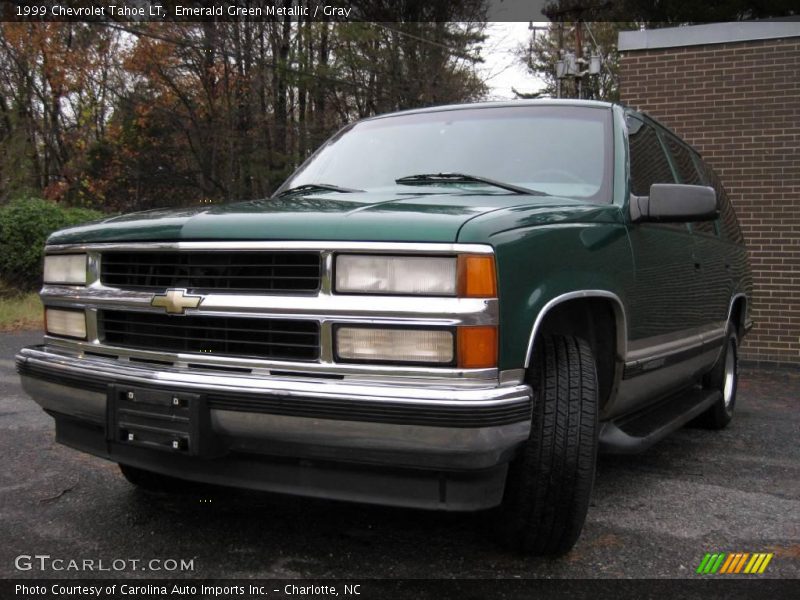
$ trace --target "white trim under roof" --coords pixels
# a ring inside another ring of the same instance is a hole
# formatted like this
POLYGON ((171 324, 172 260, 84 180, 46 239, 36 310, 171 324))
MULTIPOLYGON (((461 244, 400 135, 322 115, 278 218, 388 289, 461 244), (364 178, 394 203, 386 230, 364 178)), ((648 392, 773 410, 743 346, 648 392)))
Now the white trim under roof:
POLYGON ((800 21, 794 20, 730 22, 637 31, 620 31, 618 41, 618 50, 628 51, 738 42, 793 37, 800 37, 800 21))

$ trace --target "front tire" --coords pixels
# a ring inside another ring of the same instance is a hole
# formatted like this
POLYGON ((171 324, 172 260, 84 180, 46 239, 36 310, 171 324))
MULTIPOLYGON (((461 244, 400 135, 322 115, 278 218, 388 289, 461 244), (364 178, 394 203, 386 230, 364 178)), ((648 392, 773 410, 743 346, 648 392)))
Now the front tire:
POLYGON ((560 555, 569 551, 578 539, 584 523, 594 482, 597 451, 598 423, 598 390, 595 361, 591 349, 584 340, 571 336, 551 335, 540 338, 526 378, 533 388, 534 402, 530 437, 510 466, 502 505, 499 512, 499 531, 503 542, 515 551, 532 555, 560 555))

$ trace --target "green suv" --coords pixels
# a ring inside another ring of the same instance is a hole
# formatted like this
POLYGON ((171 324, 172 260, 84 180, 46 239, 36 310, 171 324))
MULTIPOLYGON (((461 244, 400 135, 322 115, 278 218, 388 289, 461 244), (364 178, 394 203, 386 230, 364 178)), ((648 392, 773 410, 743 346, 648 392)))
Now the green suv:
POLYGON ((597 452, 638 453, 691 419, 719 429, 729 423, 735 407, 738 344, 750 325, 751 277, 740 228, 720 181, 693 149, 651 118, 621 106, 598 102, 550 100, 449 106, 385 115, 361 121, 342 129, 303 164, 271 198, 210 207, 138 213, 62 230, 48 239, 41 296, 47 312, 44 344, 20 350, 16 362, 25 390, 55 419, 58 442, 117 462, 133 484, 164 489, 188 480, 327 498, 454 511, 493 510, 500 538, 516 550, 537 554, 563 554, 577 541, 590 502, 597 452))

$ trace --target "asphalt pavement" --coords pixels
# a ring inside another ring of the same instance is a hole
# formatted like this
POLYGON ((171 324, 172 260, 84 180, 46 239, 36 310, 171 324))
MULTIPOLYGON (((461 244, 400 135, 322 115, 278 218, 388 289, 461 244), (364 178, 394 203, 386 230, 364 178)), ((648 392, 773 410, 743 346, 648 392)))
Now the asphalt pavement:
POLYGON ((39 341, 37 332, 0 334, 0 562, 0 577, 107 577, 298 578, 483 578, 576 577, 690 578, 706 552, 769 552, 775 554, 763 577, 799 578, 800 570, 800 371, 742 370, 736 417, 727 430, 715 432, 692 428, 680 430, 641 456, 601 457, 593 500, 583 534, 573 551, 561 559, 524 558, 511 554, 487 540, 485 516, 394 509, 215 488, 200 488, 181 495, 142 492, 124 481, 115 464, 55 444, 53 420, 22 392, 12 359, 18 348, 39 341), (102 560, 106 566, 119 559, 191 561, 192 570, 153 573, 128 566, 121 572, 101 572, 18 570, 20 555, 43 555, 68 560, 102 560))

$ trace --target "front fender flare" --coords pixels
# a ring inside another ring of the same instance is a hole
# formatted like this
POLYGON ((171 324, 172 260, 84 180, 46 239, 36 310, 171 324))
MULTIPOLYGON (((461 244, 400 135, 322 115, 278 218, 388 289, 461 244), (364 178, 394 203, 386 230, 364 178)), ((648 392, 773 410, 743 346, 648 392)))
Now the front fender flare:
POLYGON ((617 353, 623 361, 627 353, 627 318, 624 306, 621 299, 615 293, 600 289, 585 289, 563 293, 552 298, 546 302, 537 315, 532 328, 528 342, 524 367, 528 369, 533 353, 534 345, 537 334, 548 312, 556 306, 565 302, 577 299, 594 298, 611 299, 613 304, 616 319, 617 345, 617 353))

